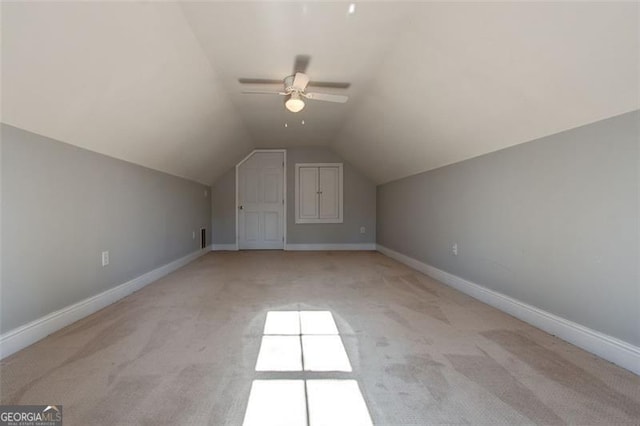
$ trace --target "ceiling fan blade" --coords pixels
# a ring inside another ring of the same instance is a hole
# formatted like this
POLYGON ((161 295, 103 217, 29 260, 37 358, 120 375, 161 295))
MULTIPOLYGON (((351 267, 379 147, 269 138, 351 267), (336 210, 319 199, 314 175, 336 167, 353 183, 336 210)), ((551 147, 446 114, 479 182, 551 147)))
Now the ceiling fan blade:
POLYGON ((306 93, 302 95, 308 99, 315 100, 332 102, 339 103, 344 103, 348 101, 348 96, 320 93, 306 93))
POLYGON ((299 72, 295 74, 294 80, 292 84, 295 88, 301 91, 304 91, 306 87, 309 82, 309 77, 305 74, 301 72, 299 72))
POLYGON ((327 82, 315 81, 310 81, 307 85, 311 87, 330 88, 335 88, 346 89, 350 87, 351 83, 345 82, 327 82))
POLYGON ((264 91, 243 91, 242 94, 258 94, 277 95, 285 95, 288 94, 284 92, 264 91))
POLYGON ((242 78, 238 78, 238 82, 242 84, 282 84, 283 82, 282 80, 268 79, 242 78))
POLYGON ((293 73, 295 74, 298 73, 305 73, 307 69, 311 59, 309 55, 297 55, 295 58, 293 73))

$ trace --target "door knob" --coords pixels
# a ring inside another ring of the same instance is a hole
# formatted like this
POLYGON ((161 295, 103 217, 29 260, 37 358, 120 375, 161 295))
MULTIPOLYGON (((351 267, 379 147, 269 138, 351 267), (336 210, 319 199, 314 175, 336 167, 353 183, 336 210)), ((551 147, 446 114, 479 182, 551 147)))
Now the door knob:
POLYGON ((243 206, 241 204, 238 208, 239 210, 243 210, 243 206))

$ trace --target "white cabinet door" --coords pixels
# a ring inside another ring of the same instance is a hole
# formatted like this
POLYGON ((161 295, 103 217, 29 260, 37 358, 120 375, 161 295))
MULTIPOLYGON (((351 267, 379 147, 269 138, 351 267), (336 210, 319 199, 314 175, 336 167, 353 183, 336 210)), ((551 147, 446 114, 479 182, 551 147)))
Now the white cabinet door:
POLYGON ((319 208, 318 217, 321 219, 339 219, 339 167, 318 167, 319 181, 319 208))
POLYGON ((238 228, 238 244, 240 249, 284 249, 284 205, 283 201, 284 169, 284 154, 280 152, 256 152, 238 168, 238 199, 239 203, 238 228))
POLYGON ((295 165, 295 182, 296 186, 295 193, 296 198, 295 205, 296 223, 342 223, 343 219, 343 168, 341 163, 305 163, 295 165))
POLYGON ((299 181, 297 198, 298 206, 298 217, 302 219, 313 219, 318 217, 318 167, 300 167, 298 170, 298 179, 299 181))

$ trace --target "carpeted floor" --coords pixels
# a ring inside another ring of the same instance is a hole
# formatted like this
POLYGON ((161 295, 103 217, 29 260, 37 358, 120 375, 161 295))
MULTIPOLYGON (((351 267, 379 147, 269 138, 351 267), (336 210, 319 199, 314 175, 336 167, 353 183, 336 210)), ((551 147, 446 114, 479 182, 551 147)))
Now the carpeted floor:
POLYGON ((181 424, 242 425, 252 379, 284 378, 282 373, 254 372, 267 310, 331 310, 353 367, 353 373, 286 373, 287 378, 346 378, 357 379, 375 425, 481 424, 488 425, 551 424, 640 424, 640 377, 607 362, 445 286, 376 252, 287 252, 260 252, 210 253, 182 269, 107 308, 64 329, 0 362, 0 403, 63 404, 65 424, 181 424))

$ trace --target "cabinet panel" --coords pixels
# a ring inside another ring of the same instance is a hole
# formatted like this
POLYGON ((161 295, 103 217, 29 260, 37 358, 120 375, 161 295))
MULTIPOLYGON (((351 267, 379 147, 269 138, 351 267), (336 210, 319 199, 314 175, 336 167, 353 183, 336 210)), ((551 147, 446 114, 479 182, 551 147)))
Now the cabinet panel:
POLYGON ((339 219, 339 171, 338 167, 319 167, 319 219, 339 219))
POLYGON ((299 218, 304 219, 312 219, 318 217, 318 169, 315 167, 299 167, 299 192, 297 195, 299 206, 299 218))

